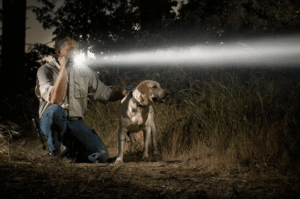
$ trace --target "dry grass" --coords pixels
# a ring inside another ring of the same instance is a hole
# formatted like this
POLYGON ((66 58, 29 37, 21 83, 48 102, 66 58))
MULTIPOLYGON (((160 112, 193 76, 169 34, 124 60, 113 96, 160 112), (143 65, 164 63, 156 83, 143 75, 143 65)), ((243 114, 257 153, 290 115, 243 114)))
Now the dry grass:
MULTIPOLYGON (((22 168, 5 170, 11 175, 7 179, 22 175, 23 167, 28 171, 33 182, 46 183, 44 188, 45 192, 38 191, 42 196, 55 197, 75 197, 100 196, 107 197, 111 196, 107 190, 114 192, 120 198, 129 197, 138 198, 134 193, 144 194, 145 198, 158 197, 162 198, 175 197, 190 198, 205 197, 248 197, 252 196, 273 197, 286 196, 284 190, 290 190, 291 197, 298 194, 300 130, 298 125, 300 120, 298 99, 300 92, 299 70, 295 69, 284 70, 274 69, 241 69, 213 68, 198 70, 190 68, 160 68, 154 69, 149 67, 144 70, 137 69, 131 72, 125 69, 118 69, 118 77, 115 70, 107 68, 100 71, 99 76, 102 81, 116 89, 131 84, 135 86, 140 82, 146 79, 152 79, 160 82, 162 86, 172 93, 166 104, 154 104, 158 146, 161 154, 157 157, 152 156, 150 146, 150 158, 145 162, 140 159, 142 148, 141 144, 135 153, 126 153, 124 158, 125 164, 120 166, 108 164, 82 165, 73 165, 64 160, 47 156, 47 151, 42 151, 34 131, 23 133, 21 128, 15 130, 11 127, 13 123, 0 123, 0 161, 18 165, 22 168), (279 195, 263 191, 272 187, 279 195), (13 131, 17 132, 22 136, 16 136, 13 131)), ((98 133, 108 148, 111 156, 117 156, 118 136, 118 120, 116 114, 118 102, 103 104, 89 101, 88 111, 84 121, 98 133)), ((24 186, 24 192, 32 188, 24 186)))
MULTIPOLYGON (((103 69, 97 74, 101 80, 115 89, 119 89, 126 85, 131 84, 135 86, 140 82, 146 79, 152 79, 160 82, 162 86, 172 93, 166 104, 154 104, 157 132, 157 139, 162 160, 176 160, 185 161, 193 159, 202 160, 215 160, 209 168, 216 167, 216 161, 223 165, 254 167, 259 164, 267 167, 275 165, 279 167, 299 160, 299 147, 300 131, 298 123, 300 117, 298 112, 299 108, 298 101, 300 90, 298 74, 300 70, 294 69, 285 70, 275 69, 242 69, 212 68, 200 69, 175 67, 171 68, 148 68, 143 70, 139 69, 129 70, 120 68, 117 70, 109 68, 103 69)), ((104 104, 89 101, 88 111, 84 121, 96 131, 104 141, 108 148, 114 148, 117 152, 118 120, 116 113, 118 102, 104 104)), ((2 122, 0 132, 1 153, 8 153, 8 141, 22 133, 24 129, 12 122, 2 122)), ((21 105, 27 104, 32 105, 34 101, 27 98, 22 98, 21 105)), ((26 118, 24 126, 28 125, 32 111, 26 118)))
MULTIPOLYGON (((184 160, 194 159, 213 160, 209 168, 218 167, 218 165, 245 166, 252 168, 261 165, 265 167, 274 166, 282 167, 286 164, 299 161, 299 144, 300 130, 298 125, 299 117, 298 111, 299 107, 297 101, 300 93, 299 78, 294 74, 300 72, 296 69, 285 70, 273 69, 233 69, 229 70, 222 68, 199 70, 176 68, 168 69, 158 69, 153 72, 149 69, 139 73, 139 77, 129 74, 123 75, 123 82, 109 77, 115 77, 114 70, 109 73, 106 69, 104 81, 112 83, 116 89, 124 85, 132 84, 136 86, 141 81, 147 79, 153 79, 161 83, 162 87, 172 92, 171 98, 164 104, 154 104, 155 120, 158 133, 157 138, 163 160, 175 159, 184 160)), ((117 147, 118 121, 116 114, 117 103, 111 103, 104 105, 97 103, 90 103, 89 111, 85 119, 86 123, 94 128, 109 147, 117 147)))

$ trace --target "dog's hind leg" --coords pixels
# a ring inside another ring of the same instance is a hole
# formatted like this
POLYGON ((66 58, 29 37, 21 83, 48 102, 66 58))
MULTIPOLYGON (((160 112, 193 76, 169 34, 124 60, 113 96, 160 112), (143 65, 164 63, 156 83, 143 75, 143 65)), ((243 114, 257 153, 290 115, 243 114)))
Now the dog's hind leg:
POLYGON ((154 122, 151 126, 152 138, 152 140, 154 151, 153 153, 155 154, 159 154, 157 147, 156 136, 156 128, 154 122))
POLYGON ((144 138, 144 146, 143 159, 146 158, 148 158, 148 147, 150 139, 151 132, 151 128, 150 127, 143 130, 144 138))
POLYGON ((127 132, 128 137, 130 138, 131 144, 131 151, 133 154, 135 147, 135 143, 136 141, 134 136, 133 133, 127 132))

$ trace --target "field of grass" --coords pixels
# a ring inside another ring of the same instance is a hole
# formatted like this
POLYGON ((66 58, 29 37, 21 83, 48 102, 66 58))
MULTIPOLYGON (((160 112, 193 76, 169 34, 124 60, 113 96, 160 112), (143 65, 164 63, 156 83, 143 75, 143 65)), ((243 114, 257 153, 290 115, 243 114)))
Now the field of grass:
MULTIPOLYGON (((155 121, 158 133, 157 138, 163 160, 179 159, 184 160, 194 159, 204 161, 206 166, 210 168, 221 166, 229 167, 233 166, 248 166, 252 168, 260 165, 264 167, 276 166, 283 172, 289 172, 289 165, 299 161, 299 146, 300 142, 299 113, 300 82, 299 69, 290 69, 278 68, 274 69, 258 68, 205 68, 199 69, 174 67, 176 68, 149 68, 148 70, 136 69, 136 74, 119 70, 119 79, 116 78, 115 70, 104 69, 98 73, 100 78, 117 88, 130 84, 136 85, 143 80, 148 79, 156 80, 166 89, 172 93, 168 100, 162 104, 155 104, 155 121)), ((118 123, 116 112, 118 103, 103 104, 91 102, 85 121, 88 125, 92 126, 109 147, 117 147, 118 123)))
MULTIPOLYGON (((269 172, 269 176, 276 175, 299 178, 300 148, 300 115, 299 111, 300 85, 300 70, 296 68, 248 68, 220 67, 198 68, 176 66, 172 67, 158 68, 151 67, 130 69, 126 68, 99 68, 98 76, 106 85, 110 85, 115 89, 120 89, 127 84, 137 86, 139 82, 149 79, 159 82, 171 94, 165 103, 154 104, 157 139, 160 155, 154 157, 151 146, 148 160, 141 160, 141 153, 143 145, 139 144, 134 154, 126 152, 124 158, 124 165, 136 164, 137 165, 147 162, 167 162, 180 163, 181 167, 208 173, 224 173, 229 176, 232 172, 241 173, 254 173, 259 176, 256 172, 269 172)), ((66 186, 65 190, 59 189, 61 194, 66 197, 74 193, 70 190, 77 189, 75 181, 98 182, 91 173, 86 175, 76 168, 74 184, 70 185, 65 181, 60 183, 58 174, 68 178, 75 174, 70 172, 71 166, 66 161, 49 159, 46 154, 40 148, 39 143, 32 129, 19 126, 2 121, 0 128, 0 158, 2 162, 28 162, 34 165, 52 163, 46 167, 49 174, 48 178, 54 179, 52 186, 66 186)), ((118 135, 118 121, 116 113, 118 102, 105 104, 89 101, 88 111, 84 121, 97 132, 108 148, 111 157, 117 157, 118 135)), ((104 168, 99 172, 103 174, 100 181, 112 183, 118 178, 114 175, 109 176, 104 168)), ((29 126, 30 118, 28 117, 23 126, 29 126)), ((174 166, 170 171, 178 171, 174 166)), ((207 193, 209 197, 213 197, 212 193, 207 193)), ((32 99, 31 105, 37 102, 32 99)), ((43 176, 47 176, 44 170, 43 176)), ((128 175, 121 169, 125 173, 121 175, 128 175)))

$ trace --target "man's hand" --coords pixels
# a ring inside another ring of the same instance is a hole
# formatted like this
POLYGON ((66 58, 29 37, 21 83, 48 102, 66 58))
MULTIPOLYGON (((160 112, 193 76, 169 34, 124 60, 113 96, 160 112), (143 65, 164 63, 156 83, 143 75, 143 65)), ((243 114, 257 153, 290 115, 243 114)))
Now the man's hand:
POLYGON ((60 56, 58 59, 59 62, 61 67, 57 78, 55 83, 51 90, 51 93, 49 97, 49 100, 51 104, 58 104, 60 105, 64 97, 66 90, 67 78, 68 72, 66 68, 66 67, 68 60, 66 56, 60 56))
POLYGON ((132 85, 128 85, 124 87, 125 91, 124 89, 122 93, 124 94, 122 95, 126 95, 130 92, 133 91, 135 87, 132 85))
POLYGON ((68 58, 66 56, 62 56, 58 58, 59 63, 61 67, 61 68, 65 68, 66 67, 68 62, 68 58))

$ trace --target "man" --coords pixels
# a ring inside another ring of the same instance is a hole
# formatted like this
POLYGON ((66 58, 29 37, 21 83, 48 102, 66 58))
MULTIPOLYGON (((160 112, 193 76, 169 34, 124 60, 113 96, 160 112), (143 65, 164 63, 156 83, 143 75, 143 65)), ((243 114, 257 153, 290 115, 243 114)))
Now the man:
POLYGON ((57 57, 51 63, 47 63, 40 67, 37 73, 37 82, 35 90, 36 94, 40 101, 39 110, 40 126, 41 130, 46 137, 49 150, 51 154, 56 155, 60 154, 61 143, 66 147, 61 157, 73 158, 77 157, 76 160, 94 162, 105 162, 108 157, 108 152, 102 141, 95 131, 87 126, 82 120, 85 114, 87 107, 87 97, 105 103, 118 100, 124 97, 122 91, 114 91, 99 80, 94 72, 89 69, 85 64, 74 64, 68 60, 79 53, 78 44, 79 40, 75 37, 68 35, 57 35, 55 42, 55 50, 57 57))

